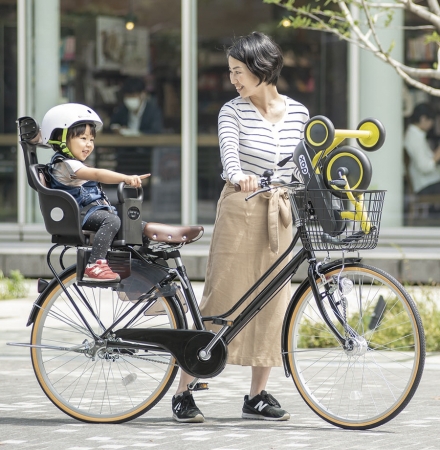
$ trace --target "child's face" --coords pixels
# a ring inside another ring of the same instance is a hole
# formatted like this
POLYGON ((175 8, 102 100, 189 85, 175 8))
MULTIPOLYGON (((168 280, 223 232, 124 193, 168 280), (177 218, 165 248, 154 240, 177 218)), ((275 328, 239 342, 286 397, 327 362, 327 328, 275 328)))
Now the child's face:
POLYGON ((90 127, 91 126, 87 125, 84 134, 71 138, 67 140, 67 145, 69 149, 76 159, 83 161, 91 154, 94 149, 94 138, 91 132, 90 127))

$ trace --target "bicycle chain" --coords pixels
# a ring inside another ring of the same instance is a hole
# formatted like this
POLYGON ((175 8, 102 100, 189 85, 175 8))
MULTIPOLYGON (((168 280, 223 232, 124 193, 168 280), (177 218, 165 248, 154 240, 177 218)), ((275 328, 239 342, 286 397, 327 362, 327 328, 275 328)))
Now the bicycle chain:
POLYGON ((169 365, 171 365, 175 367, 179 367, 178 364, 171 364, 166 362, 154 360, 150 358, 146 358, 141 356, 133 355, 124 355, 132 358, 139 359, 145 361, 149 361, 153 362, 158 363, 169 365))

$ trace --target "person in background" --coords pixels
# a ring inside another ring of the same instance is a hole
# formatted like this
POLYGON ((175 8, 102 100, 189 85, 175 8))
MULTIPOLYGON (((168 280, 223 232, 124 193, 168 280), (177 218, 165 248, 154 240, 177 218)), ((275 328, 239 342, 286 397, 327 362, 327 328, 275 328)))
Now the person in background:
POLYGON ((112 116, 110 122, 110 129, 123 135, 156 134, 161 133, 163 128, 162 117, 162 113, 155 97, 146 92, 144 79, 136 77, 128 77, 125 81, 122 87, 122 104, 117 107, 112 116))
MULTIPOLYGON (((304 136, 304 127, 309 118, 308 109, 297 101, 278 93, 276 86, 283 66, 283 56, 278 45, 263 33, 255 32, 238 39, 227 51, 230 80, 239 95, 224 105, 219 112, 218 132, 225 184, 218 203, 216 219, 208 258, 204 289, 200 309, 203 316, 214 316, 230 310, 234 304, 281 255, 292 241, 292 222, 289 203, 284 189, 277 189, 255 197, 248 202, 244 199, 259 188, 258 178, 267 169, 274 170, 274 176, 290 182, 292 178, 303 179, 293 160, 281 168, 277 164, 290 155, 304 136), (240 185, 240 192, 236 192, 236 185, 240 185)), ((280 345, 283 320, 290 297, 289 283, 276 294, 275 298, 235 337, 228 347, 228 363, 251 367, 250 391, 244 398, 242 418, 259 420, 282 421, 291 418, 277 400, 265 390, 272 366, 283 366, 280 345)), ((182 371, 179 384, 172 400, 173 419, 179 422, 203 422, 205 417, 196 405, 188 386, 194 377, 182 371)), ((207 329, 219 330, 219 327, 206 322, 207 329)), ((237 317, 235 312, 229 319, 237 317)))
MULTIPOLYGON (((147 92, 144 79, 139 77, 129 77, 124 81, 121 91, 121 96, 122 102, 115 110, 110 121, 110 129, 115 133, 125 136, 134 136, 160 134, 163 130, 163 124, 162 113, 155 97, 147 92)), ((120 146, 115 149, 116 163, 116 171, 128 174, 136 174, 140 164, 151 169, 151 160, 154 147, 139 142, 135 145, 131 145, 127 140, 127 146, 120 146)), ((110 195, 114 194, 110 191, 110 195)))
POLYGON ((428 104, 423 103, 416 106, 410 119, 410 124, 406 131, 404 139, 404 146, 410 159, 409 168, 409 174, 414 192, 417 194, 440 194, 440 168, 438 165, 440 161, 440 146, 432 150, 427 139, 427 132, 433 127, 435 115, 432 109, 428 104))

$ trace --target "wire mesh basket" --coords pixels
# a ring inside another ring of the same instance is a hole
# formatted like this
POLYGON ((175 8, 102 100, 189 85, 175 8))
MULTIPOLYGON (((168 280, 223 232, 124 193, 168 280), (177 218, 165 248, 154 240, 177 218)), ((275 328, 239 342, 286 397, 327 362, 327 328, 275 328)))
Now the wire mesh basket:
POLYGON ((383 204, 386 190, 370 190, 366 191, 356 190, 347 191, 341 190, 322 189, 316 190, 296 191, 295 198, 301 217, 304 221, 304 226, 302 230, 302 240, 306 249, 316 251, 339 251, 344 250, 351 251, 363 249, 372 249, 376 247, 378 241, 383 204))

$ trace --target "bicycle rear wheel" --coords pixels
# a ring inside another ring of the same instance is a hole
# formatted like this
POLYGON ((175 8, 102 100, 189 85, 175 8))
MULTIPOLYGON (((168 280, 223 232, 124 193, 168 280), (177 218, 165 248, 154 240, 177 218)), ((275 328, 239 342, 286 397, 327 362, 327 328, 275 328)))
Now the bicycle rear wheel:
MULTIPOLYGON (((125 349, 112 348, 112 337, 101 343, 97 342, 59 284, 55 283, 45 294, 34 323, 31 335, 31 344, 43 347, 31 348, 31 357, 36 376, 44 392, 57 407, 67 414, 81 421, 103 423, 119 423, 133 419, 151 409, 165 394, 174 380, 178 369, 174 357, 165 351, 125 349)), ((78 308, 93 330, 98 335, 135 305, 124 293, 101 287, 77 287, 76 268, 72 267, 65 271, 61 279, 78 308)), ((136 307, 115 329, 140 327, 185 328, 184 319, 177 298, 161 296, 149 311, 139 313, 142 304, 136 307)))
POLYGON ((339 427, 350 429, 369 429, 384 424, 402 411, 414 394, 420 381, 424 365, 425 353, 425 342, 422 323, 414 302, 399 283, 383 271, 369 266, 355 263, 329 269, 324 272, 326 284, 320 278, 317 282, 324 308, 333 323, 343 336, 345 331, 336 315, 345 316, 355 338, 350 349, 344 349, 324 321, 319 311, 309 283, 305 283, 295 296, 285 327, 284 348, 287 352, 287 363, 296 386, 309 407, 323 419, 339 427), (338 283, 347 289, 345 307, 338 288, 338 283))

